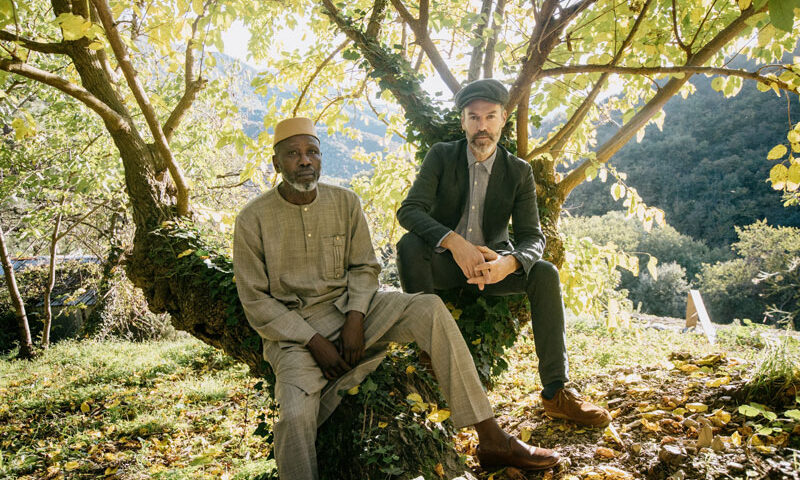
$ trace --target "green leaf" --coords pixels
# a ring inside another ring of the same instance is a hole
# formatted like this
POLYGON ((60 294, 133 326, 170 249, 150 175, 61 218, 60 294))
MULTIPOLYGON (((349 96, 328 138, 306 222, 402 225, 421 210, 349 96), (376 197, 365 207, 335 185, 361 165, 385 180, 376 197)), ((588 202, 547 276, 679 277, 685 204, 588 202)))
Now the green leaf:
POLYGON ((0 0, 0 20, 4 17, 7 19, 13 19, 14 6, 13 5, 12 0, 0 0))
POLYGON ((787 417, 796 420, 800 421, 800 410, 796 409, 791 409, 793 410, 788 410, 783 414, 787 417))
POLYGON ((776 160, 782 158, 788 151, 786 146, 782 144, 777 145, 770 150, 767 155, 767 160, 776 160))
POLYGON ((794 8, 797 4, 796 0, 769 0, 769 14, 772 24, 785 32, 791 32, 794 21, 794 8))
POLYGON ((618 200, 624 197, 625 193, 625 191, 622 185, 618 183, 616 183, 612 186, 611 190, 611 194, 614 199, 614 200, 618 200))
POLYGON ((716 91, 721 91, 724 86, 725 81, 723 77, 718 76, 712 80, 711 85, 712 89, 716 91))
POLYGON ((762 411, 756 408, 751 405, 741 405, 738 409, 739 413, 748 417, 753 417, 758 416, 762 411))
POLYGON ((64 39, 68 41, 78 40, 84 37, 87 33, 92 25, 92 23, 81 16, 68 13, 62 13, 57 17, 55 21, 62 29, 64 39))

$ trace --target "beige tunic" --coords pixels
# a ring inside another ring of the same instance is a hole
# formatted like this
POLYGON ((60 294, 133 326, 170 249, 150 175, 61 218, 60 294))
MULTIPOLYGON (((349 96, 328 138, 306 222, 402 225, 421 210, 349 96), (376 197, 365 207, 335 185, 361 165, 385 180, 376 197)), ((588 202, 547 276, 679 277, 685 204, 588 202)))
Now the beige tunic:
MULTIPOLYGON (((295 205, 288 202, 273 188, 247 204, 237 218, 234 239, 234 268, 237 287, 249 324, 262 336, 264 356, 272 365, 279 380, 295 385, 310 394, 321 391, 328 383, 304 346, 317 332, 331 340, 337 339, 347 311, 352 310, 367 313, 378 286, 377 276, 380 270, 371 243, 368 228, 357 196, 347 189, 319 183, 317 199, 306 205, 295 205)), ((376 355, 335 382, 335 390, 356 385, 380 363, 380 352, 368 352, 376 355)), ((365 326, 365 344, 368 349, 397 319, 392 317, 370 318, 365 326)), ((324 395, 321 422, 338 402, 338 395, 324 395)), ((407 300, 398 296, 396 306, 401 309, 407 300)))

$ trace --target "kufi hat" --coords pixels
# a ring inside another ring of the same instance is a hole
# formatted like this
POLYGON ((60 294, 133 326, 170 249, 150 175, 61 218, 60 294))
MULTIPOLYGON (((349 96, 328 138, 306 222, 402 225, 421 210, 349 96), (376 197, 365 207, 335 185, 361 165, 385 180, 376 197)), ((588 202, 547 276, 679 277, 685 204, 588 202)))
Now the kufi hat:
POLYGON ((455 96, 455 102, 456 108, 460 111, 473 100, 480 99, 499 104, 505 107, 509 99, 509 94, 507 89, 502 83, 495 79, 481 79, 470 83, 463 87, 455 96))
POLYGON ((314 124, 311 119, 303 117, 296 117, 287 119, 281 121, 275 125, 273 139, 273 146, 274 146, 283 140, 296 135, 309 135, 319 139, 315 130, 314 124))

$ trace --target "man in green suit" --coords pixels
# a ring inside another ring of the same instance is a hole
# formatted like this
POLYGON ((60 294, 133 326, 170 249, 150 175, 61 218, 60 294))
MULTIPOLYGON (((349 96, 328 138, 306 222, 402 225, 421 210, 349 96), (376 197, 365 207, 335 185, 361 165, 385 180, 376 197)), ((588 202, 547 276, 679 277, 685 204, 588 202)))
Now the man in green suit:
POLYGON ((532 324, 542 386, 542 402, 548 416, 567 419, 583 425, 606 426, 612 419, 607 411, 583 400, 574 390, 565 387, 568 375, 564 313, 558 272, 555 266, 541 259, 546 244, 539 220, 532 167, 497 144, 507 117, 508 92, 500 81, 487 79, 472 82, 459 91, 455 99, 456 108, 460 110, 465 139, 433 145, 424 160, 418 175, 397 214, 400 224, 409 231, 398 243, 398 267, 403 289, 411 293, 466 287, 491 295, 527 294, 532 308, 532 324), (510 241, 508 233, 509 219, 513 225, 514 244, 510 241))

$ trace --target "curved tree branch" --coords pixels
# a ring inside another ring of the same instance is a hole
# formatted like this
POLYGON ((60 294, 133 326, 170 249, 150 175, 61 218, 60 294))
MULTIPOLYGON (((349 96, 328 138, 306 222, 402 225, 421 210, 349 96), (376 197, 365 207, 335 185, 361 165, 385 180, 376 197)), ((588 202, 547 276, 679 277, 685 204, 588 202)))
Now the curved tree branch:
POLYGON ((538 78, 541 68, 549 54, 559 41, 559 37, 568 23, 597 0, 582 0, 571 7, 562 10, 561 15, 556 18, 555 13, 559 3, 557 0, 546 0, 536 14, 537 22, 531 37, 527 53, 519 74, 517 78, 509 91, 509 101, 506 107, 507 111, 512 111, 522 99, 523 92, 538 78))
POLYGON ((483 39, 483 33, 485 29, 489 24, 491 14, 492 0, 482 0, 482 5, 480 13, 480 18, 474 28, 473 33, 473 39, 478 41, 473 48, 468 69, 467 83, 478 79, 485 52, 485 43, 483 39))
POLYGON ((690 65, 666 67, 632 67, 609 65, 582 65, 558 67, 543 70, 541 77, 547 77, 579 73, 593 73, 600 72, 607 73, 639 75, 664 74, 714 74, 739 77, 756 81, 770 86, 774 85, 789 92, 798 93, 797 88, 777 78, 768 77, 758 73, 744 70, 719 67, 696 66, 690 65))
POLYGON ((64 93, 80 101, 99 115, 111 131, 127 130, 131 127, 119 114, 84 88, 49 72, 35 68, 19 60, 7 59, 0 59, 0 70, 16 74, 58 89, 64 93))
POLYGON ((493 68, 495 56, 495 48, 501 27, 502 27, 505 13, 505 8, 506 0, 497 0, 494 14, 492 17, 492 22, 491 26, 492 32, 491 37, 488 39, 483 64, 484 78, 493 78, 493 68), (499 19, 496 23, 495 19, 499 19))
MULTIPOLYGON (((406 23, 410 26, 416 37, 417 41, 424 50, 434 67, 450 90, 455 94, 461 87, 460 83, 452 73, 428 34, 427 23, 427 17, 424 24, 419 20, 413 18, 413 17, 403 4, 401 0, 392 0, 393 5, 406 23)), ((323 2, 326 6, 332 2, 325 0, 323 2)))
POLYGON ((308 79, 300 94, 292 111, 291 117, 296 116, 298 108, 301 104, 303 99, 311 85, 319 74, 332 59, 349 44, 352 42, 349 38, 343 42, 327 57, 320 63, 308 79))
POLYGON ((182 171, 175 161, 155 112, 143 88, 138 79, 125 46, 113 20, 112 14, 106 0, 91 0, 100 18, 109 41, 128 84, 132 91, 151 131, 157 148, 163 160, 166 164, 177 190, 176 195, 178 216, 186 216, 189 212, 189 200, 188 189, 182 171))
MULTIPOLYGON (((529 161, 536 156, 544 152, 549 152, 554 158, 563 147, 567 140, 575 131, 583 121, 593 105, 597 97, 606 83, 610 73, 604 72, 595 84, 589 94, 583 101, 563 127, 552 137, 541 146, 531 151, 529 155, 524 158, 529 161)), ((612 59, 609 65, 616 65, 622 57, 625 51, 631 44, 638 30, 646 15, 652 0, 646 0, 641 9, 631 29, 612 59)))
MULTIPOLYGON (((626 144, 663 106, 671 97, 675 95, 688 80, 691 75, 687 73, 683 78, 672 78, 635 114, 631 120, 620 128, 608 141, 598 148, 595 160, 588 159, 569 173, 559 184, 559 189, 565 198, 577 185, 585 181, 586 171, 592 164, 608 162, 614 154, 626 144)), ((746 20, 756 14, 766 10, 766 4, 757 10, 751 6, 693 55, 687 62, 686 67, 700 67, 729 42, 736 38, 739 33, 747 27, 746 20)))
POLYGON ((677 20, 677 9, 676 0, 672 0, 672 7, 671 12, 673 31, 676 41, 678 45, 687 55, 687 57, 692 55, 691 48, 685 44, 682 40, 678 29, 677 20))
POLYGON ((39 42, 25 38, 4 30, 0 30, 0 40, 15 42, 19 42, 24 48, 46 54, 67 54, 67 47, 63 43, 49 42, 39 42))

